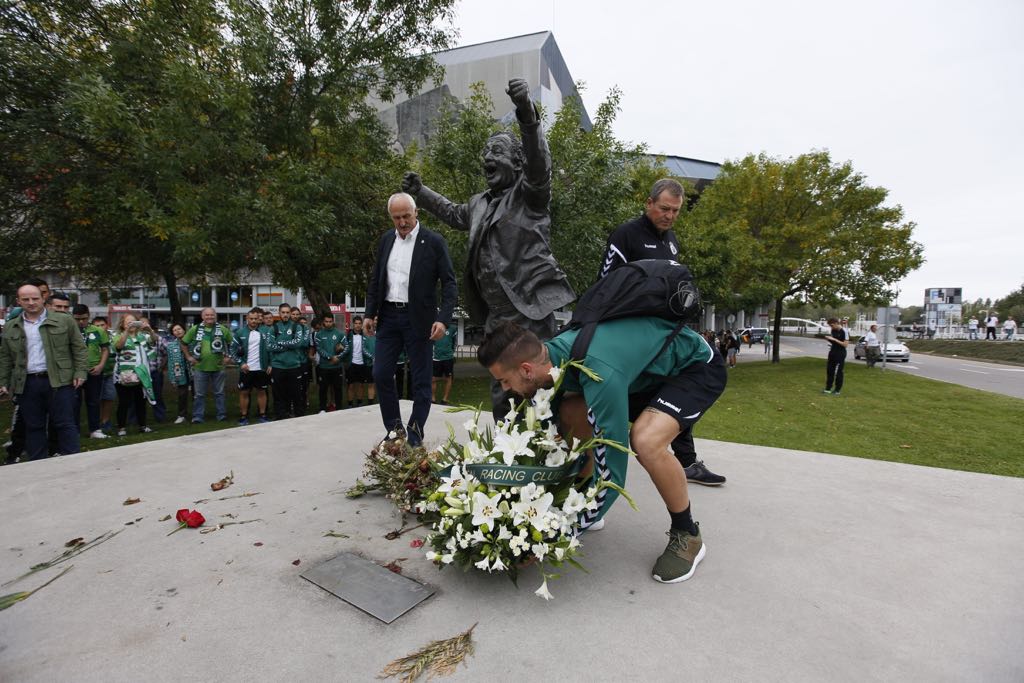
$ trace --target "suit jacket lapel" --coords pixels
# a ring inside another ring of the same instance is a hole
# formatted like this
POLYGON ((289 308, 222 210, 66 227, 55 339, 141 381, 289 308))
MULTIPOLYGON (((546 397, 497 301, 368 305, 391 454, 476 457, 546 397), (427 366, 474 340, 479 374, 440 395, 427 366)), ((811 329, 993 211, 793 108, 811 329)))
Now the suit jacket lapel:
POLYGON ((425 249, 426 231, 421 224, 417 237, 417 242, 414 244, 411 259, 409 279, 409 299, 411 301, 414 288, 415 276, 417 270, 418 262, 417 256, 423 254, 425 249))
POLYGON ((379 259, 380 275, 380 290, 379 292, 381 304, 385 301, 388 291, 388 273, 387 264, 397 235, 393 228, 389 233, 385 235, 382 245, 382 251, 379 259))

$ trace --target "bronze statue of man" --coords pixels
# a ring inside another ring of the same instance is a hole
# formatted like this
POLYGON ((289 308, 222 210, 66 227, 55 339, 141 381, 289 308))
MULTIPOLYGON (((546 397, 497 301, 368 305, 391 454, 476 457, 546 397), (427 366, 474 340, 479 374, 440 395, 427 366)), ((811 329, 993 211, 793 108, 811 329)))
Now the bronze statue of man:
MULTIPOLYGON (((554 337, 556 326, 553 311, 574 301, 575 295, 566 276, 554 258, 550 246, 551 159, 537 110, 530 98, 528 82, 521 79, 512 79, 506 92, 515 106, 522 142, 506 131, 491 135, 483 151, 483 170, 489 189, 474 196, 465 204, 456 204, 423 185, 417 173, 406 173, 402 184, 403 190, 417 197, 418 205, 455 229, 469 231, 467 267, 463 290, 471 320, 484 324, 487 334, 507 320, 529 329, 542 339, 554 337)), ((504 401, 504 393, 496 383, 491 389, 496 413, 504 401)))

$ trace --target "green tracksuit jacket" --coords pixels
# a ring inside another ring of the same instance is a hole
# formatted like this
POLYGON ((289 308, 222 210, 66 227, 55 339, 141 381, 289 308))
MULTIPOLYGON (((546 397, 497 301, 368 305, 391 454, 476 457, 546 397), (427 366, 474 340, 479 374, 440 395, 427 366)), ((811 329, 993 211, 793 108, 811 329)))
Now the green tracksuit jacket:
MULTIPOLYGON (((595 420, 595 430, 602 430, 604 438, 629 446, 629 395, 650 390, 663 384, 665 377, 676 375, 691 364, 711 362, 714 351, 699 334, 687 328, 682 329, 664 353, 657 355, 665 341, 675 328, 675 322, 651 317, 631 317, 599 323, 583 364, 602 378, 599 383, 582 374, 568 373, 561 386, 561 392, 581 393, 595 420)), ((595 477, 606 477, 619 486, 624 486, 629 455, 609 447, 604 454, 605 464, 602 468, 600 453, 596 459, 595 477)), ((546 342, 552 364, 557 367, 568 358, 578 330, 569 330, 546 342)), ((609 489, 600 516, 608 510, 618 494, 609 489)), ((557 411, 557 396, 551 407, 557 411)))

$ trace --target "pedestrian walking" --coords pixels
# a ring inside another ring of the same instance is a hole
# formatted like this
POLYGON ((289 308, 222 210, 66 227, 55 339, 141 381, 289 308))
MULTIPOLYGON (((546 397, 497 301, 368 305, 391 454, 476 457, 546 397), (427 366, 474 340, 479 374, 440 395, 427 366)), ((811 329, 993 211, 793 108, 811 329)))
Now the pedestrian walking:
POLYGON ((829 352, 827 362, 826 386, 823 393, 839 396, 843 386, 845 361, 847 356, 848 334, 836 318, 831 318, 827 321, 830 326, 831 334, 823 337, 829 344, 829 352))

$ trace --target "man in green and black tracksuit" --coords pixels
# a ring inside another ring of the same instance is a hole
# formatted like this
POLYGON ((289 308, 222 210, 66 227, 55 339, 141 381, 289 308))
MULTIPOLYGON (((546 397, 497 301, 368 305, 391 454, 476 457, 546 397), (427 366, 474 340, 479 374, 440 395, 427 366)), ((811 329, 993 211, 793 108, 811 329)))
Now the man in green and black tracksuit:
POLYGON ((457 333, 457 325, 454 321, 447 325, 445 335, 433 343, 433 352, 432 401, 437 403, 436 386, 439 380, 444 381, 443 397, 439 403, 443 405, 448 405, 452 386, 455 358, 455 348, 457 333))
POLYGON ((336 328, 334 314, 328 313, 322 317, 322 328, 316 332, 315 345, 319 360, 318 384, 319 390, 319 410, 323 412, 336 410, 338 406, 345 407, 344 376, 344 363, 348 349, 348 341, 344 332, 336 328), (333 392, 333 399, 328 403, 328 389, 333 392))
POLYGON ((79 391, 76 413, 80 420, 81 405, 84 401, 86 406, 88 430, 89 437, 97 439, 104 439, 108 436, 101 430, 100 407, 103 384, 103 372, 110 354, 110 338, 103 329, 90 323, 90 309, 83 304, 75 304, 72 314, 80 329, 87 348, 87 360, 88 372, 85 383, 79 391))
POLYGON ((239 425, 249 425, 249 410, 252 394, 256 393, 257 411, 257 420, 261 423, 267 422, 268 388, 270 384, 272 371, 270 346, 271 340, 263 323, 262 309, 255 307, 248 312, 246 327, 239 329, 232 342, 231 351, 232 358, 239 367, 239 377, 238 381, 240 414, 239 425))
MULTIPOLYGON (((706 552, 698 527, 692 518, 684 469, 668 448, 682 430, 690 429, 723 392, 727 374, 721 357, 698 333, 683 327, 663 352, 659 352, 677 327, 671 321, 650 317, 635 317, 599 322, 583 363, 601 379, 592 381, 585 373, 567 375, 551 404, 565 433, 584 440, 595 434, 624 445, 629 444, 655 484, 668 509, 671 520, 670 541, 651 573, 658 582, 673 583, 689 579, 706 552)), ((486 337, 478 350, 478 359, 504 387, 528 398, 553 385, 551 370, 567 360, 579 330, 569 330, 544 343, 529 331, 507 322, 486 337)), ((628 456, 619 450, 594 448, 592 477, 624 486, 628 456)), ((602 507, 581 517, 581 526, 595 528, 618 494, 606 488, 597 495, 602 507)))
POLYGON ((305 401, 301 394, 301 382, 309 341, 305 334, 306 327, 292 320, 290 315, 291 307, 287 304, 282 304, 278 307, 281 320, 274 322, 269 331, 271 358, 271 381, 273 389, 275 419, 279 420, 294 416, 298 417, 305 414, 305 401))
MULTIPOLYGON (((615 269, 631 262, 647 259, 661 259, 675 261, 679 260, 680 248, 672 227, 684 203, 684 191, 681 184, 671 179, 661 179, 654 184, 646 201, 644 214, 617 227, 608 238, 605 256, 598 273, 598 279, 602 279, 615 269)), ((685 428, 672 444, 672 450, 685 469, 687 481, 707 486, 720 486, 726 482, 726 478, 709 470, 697 456, 691 430, 685 428)))

